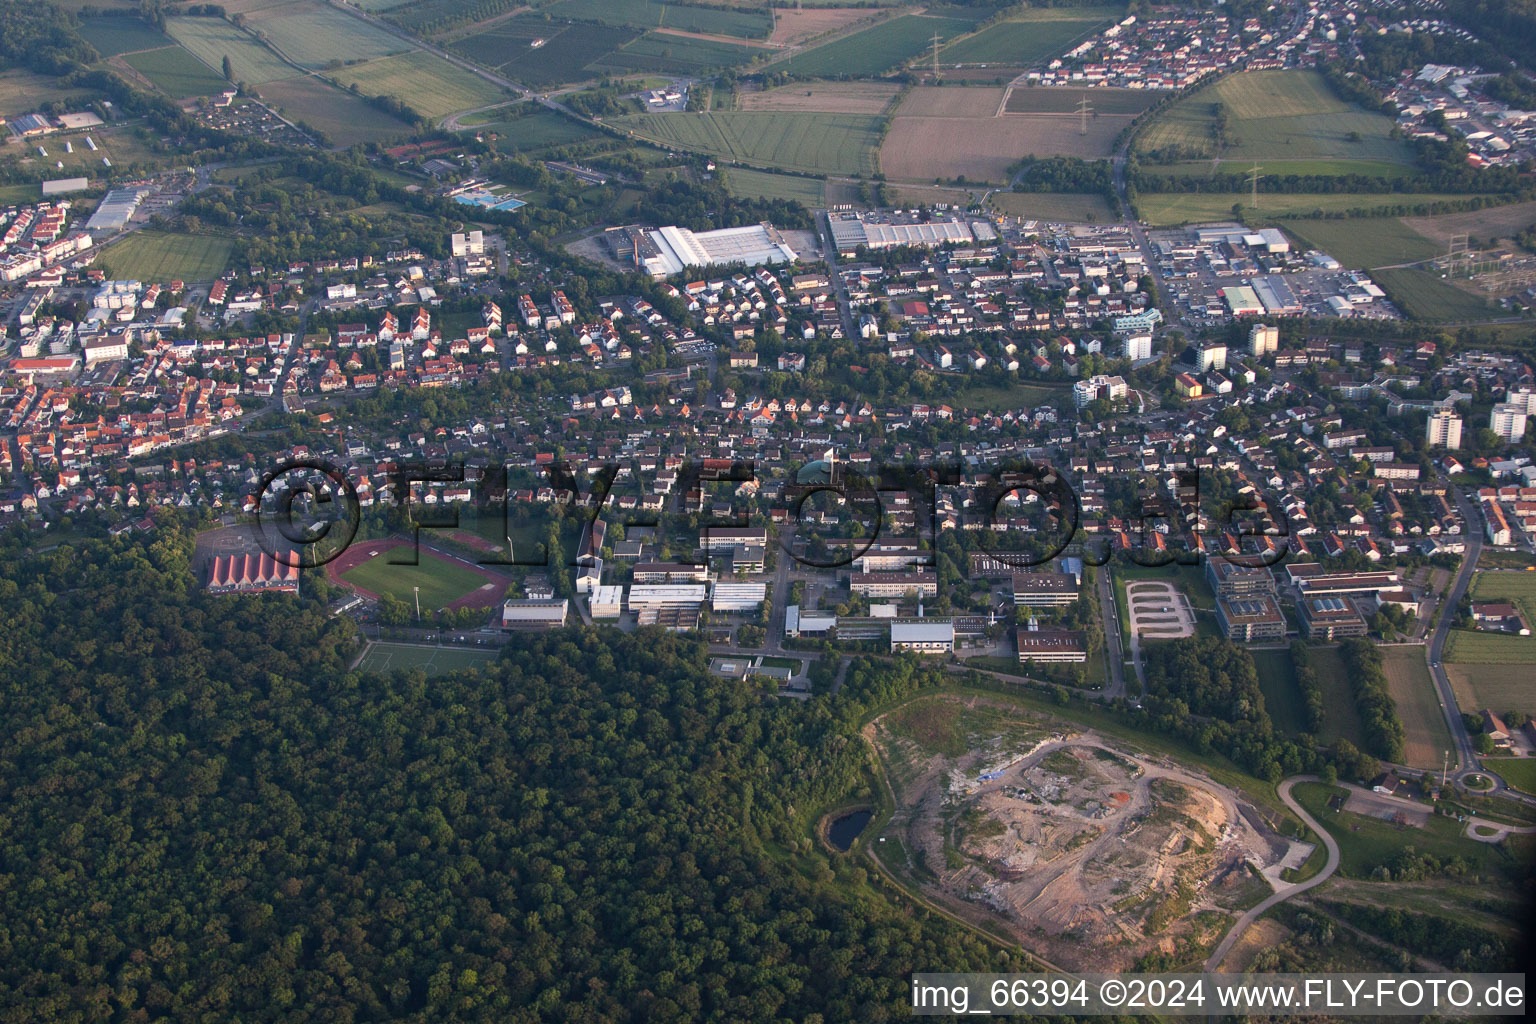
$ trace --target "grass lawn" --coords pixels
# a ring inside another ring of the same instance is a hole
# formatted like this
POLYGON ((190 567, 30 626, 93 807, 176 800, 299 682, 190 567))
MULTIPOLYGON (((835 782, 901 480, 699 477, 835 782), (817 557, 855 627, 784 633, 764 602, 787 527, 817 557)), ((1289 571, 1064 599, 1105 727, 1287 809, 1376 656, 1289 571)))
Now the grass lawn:
POLYGON ((792 200, 813 208, 823 206, 826 202, 824 183, 821 179, 766 173, 747 168, 731 168, 723 176, 725 187, 733 195, 745 198, 754 198, 792 200))
MULTIPOLYGON (((1481 570, 1486 569, 1525 569, 1536 566, 1536 558, 1531 553, 1520 551, 1495 550, 1485 547, 1481 552, 1477 568, 1481 570)), ((1474 577, 1474 587, 1477 582, 1481 577, 1474 577)), ((1535 572, 1532 578, 1536 578, 1535 572)))
POLYGON ((1438 249, 1427 239, 1410 229, 1397 217, 1287 221, 1284 228, 1311 246, 1327 252, 1346 266, 1366 269, 1423 260, 1435 255, 1438 249))
POLYGON ((401 565, 390 561, 391 557, 409 557, 409 552, 401 548, 378 555, 342 574, 342 580, 378 594, 389 594, 414 606, 416 595, 413 588, 419 587, 422 615, 428 615, 475 591, 486 581, 480 576, 466 568, 436 556, 424 548, 419 552, 419 565, 401 565))
POLYGON ((903 15, 774 64, 775 68, 803 76, 833 76, 866 77, 880 74, 931 48, 932 39, 936 33, 942 43, 972 30, 974 22, 958 18, 903 15))
POLYGON ((1288 649, 1265 649, 1251 651, 1265 700, 1265 707, 1277 729, 1293 735, 1305 733, 1306 721, 1303 701, 1295 678, 1293 663, 1288 649))
POLYGON ((1337 649, 1330 647, 1313 647, 1308 650, 1309 662, 1318 674, 1322 685, 1324 706, 1324 727, 1318 738, 1324 744, 1332 745, 1345 738, 1359 749, 1364 749, 1363 730, 1346 666, 1337 649))
POLYGON ((716 155, 723 158, 816 173, 871 174, 875 171, 875 149, 881 120, 873 116, 818 113, 756 112, 720 112, 699 114, 683 113, 637 115, 615 119, 610 123, 665 146, 716 155))
POLYGON ((1487 769, 1499 775, 1511 787, 1527 793, 1536 794, 1536 757, 1485 759, 1484 764, 1487 769))
MULTIPOLYGON (((60 102, 73 110, 99 93, 94 90, 83 88, 61 88, 57 78, 38 74, 19 67, 0 70, 0 115, 11 117, 34 112, 45 103, 60 102)), ((9 129, 5 131, 9 138, 9 129)))
POLYGON ((479 130, 500 135, 493 143, 499 152, 528 152, 590 140, 601 135, 599 131, 572 119, 543 108, 538 108, 524 116, 486 123, 479 130))
POLYGON ((1389 864, 1409 846, 1421 853, 1427 853, 1443 860, 1458 856, 1474 865, 1474 873, 1514 876, 1519 867, 1513 858, 1490 845, 1466 838, 1461 834, 1464 826, 1449 817, 1432 816, 1424 828, 1400 827, 1384 820, 1351 812, 1333 810, 1327 803, 1332 796, 1344 794, 1345 790, 1320 783, 1298 783, 1292 790, 1293 796, 1316 820, 1334 836, 1340 847, 1340 872, 1350 878, 1367 879, 1378 865, 1389 864))
POLYGON ((211 281, 225 270, 234 244, 231 238, 211 235, 191 235, 138 231, 104 250, 99 261, 110 268, 113 277, 161 283, 177 280, 189 282, 211 281))
POLYGON ((157 49, 128 54, 123 59, 156 86, 176 99, 213 95, 232 86, 212 69, 180 46, 173 45, 157 49))
POLYGON ((1024 382, 1009 386, 993 385, 968 385, 955 392, 949 401, 955 408, 971 411, 995 411, 1029 409, 1044 405, 1060 406, 1071 399, 1070 389, 1024 382))
POLYGON ((1483 300, 1448 283, 1429 271, 1413 268, 1375 271, 1372 275, 1378 284, 1388 292, 1390 298, 1406 313, 1418 319, 1429 321, 1474 321, 1501 314, 1483 300))
POLYGON ((465 669, 481 667, 497 659, 500 651, 495 648, 430 647, 411 644, 376 642, 369 644, 357 666, 359 672, 387 672, 420 668, 429 676, 465 669))

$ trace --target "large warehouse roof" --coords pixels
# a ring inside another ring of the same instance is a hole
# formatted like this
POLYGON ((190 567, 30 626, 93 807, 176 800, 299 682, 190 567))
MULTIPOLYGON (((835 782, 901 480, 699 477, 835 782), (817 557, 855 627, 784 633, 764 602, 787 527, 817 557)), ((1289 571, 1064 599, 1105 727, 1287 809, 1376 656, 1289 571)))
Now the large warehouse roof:
POLYGON ((660 276, 672 276, 687 268, 740 263, 752 266, 796 261, 797 255, 783 240, 770 224, 762 224, 697 233, 674 225, 649 232, 649 236, 661 253, 656 261, 660 276))

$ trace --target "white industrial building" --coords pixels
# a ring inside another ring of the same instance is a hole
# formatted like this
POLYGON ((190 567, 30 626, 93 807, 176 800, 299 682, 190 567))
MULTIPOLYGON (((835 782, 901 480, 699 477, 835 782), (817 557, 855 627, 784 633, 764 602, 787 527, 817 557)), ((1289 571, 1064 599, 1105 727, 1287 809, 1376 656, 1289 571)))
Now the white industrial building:
POLYGON ((634 613, 700 606, 708 599, 708 586, 701 584, 662 584, 642 585, 630 585, 627 601, 628 610, 634 613))
POLYGON ((829 214, 829 221, 834 243, 840 253, 851 253, 859 248, 880 249, 901 246, 939 247, 947 244, 966 245, 996 241, 997 235, 992 226, 984 221, 966 221, 956 218, 929 221, 925 223, 872 223, 853 213, 829 214))
POLYGON ((687 269, 719 265, 742 264, 750 266, 796 262, 798 256, 772 225, 765 222, 757 225, 700 232, 670 225, 646 233, 657 252, 644 256, 644 265, 654 276, 665 277, 680 273, 687 269))
POLYGON ((553 629, 565 625, 569 602, 565 598, 557 601, 509 600, 504 603, 502 623, 503 629, 517 630, 553 629))
POLYGON ((790 605, 786 608, 785 635, 789 637, 810 636, 824 636, 837 627, 837 619, 834 614, 811 609, 803 609, 798 605, 790 605))
POLYGON ((85 226, 88 231, 119 230, 125 227, 145 197, 151 193, 149 188, 128 188, 109 190, 85 226))
POLYGON ((908 650, 923 653, 944 653, 954 650, 954 627, 952 622, 928 621, 912 622, 892 622, 890 629, 890 647, 891 651, 908 650))
POLYGON ((714 585, 711 594, 711 607, 714 612, 740 612, 756 610, 766 597, 766 582, 719 582, 714 585))

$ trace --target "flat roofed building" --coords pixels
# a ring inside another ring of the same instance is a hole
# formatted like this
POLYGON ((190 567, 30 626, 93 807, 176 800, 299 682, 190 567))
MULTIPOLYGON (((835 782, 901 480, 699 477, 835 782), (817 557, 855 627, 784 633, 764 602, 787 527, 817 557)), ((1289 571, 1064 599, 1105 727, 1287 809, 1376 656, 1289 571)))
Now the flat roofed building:
POLYGON ((569 603, 567 599, 560 599, 555 601, 509 600, 504 603, 502 622, 502 629, 515 630, 555 629, 565 625, 569 603))
POLYGON ((618 619, 623 609, 624 593, 625 589, 622 585, 600 585, 593 588, 589 598, 589 608, 591 616, 595 619, 618 619))
POLYGON ((913 622, 893 621, 890 626, 890 647, 891 651, 906 650, 922 653, 944 653, 954 650, 954 628, 952 623, 947 621, 917 621, 913 622))
POLYGON ((1081 663, 1087 660, 1088 654, 1085 634, 1081 631, 1049 628, 1029 630, 1015 626, 1015 639, 1020 663, 1081 663))
POLYGON ((1303 631, 1309 638, 1327 641, 1364 635, 1368 630, 1364 619, 1349 599, 1343 596, 1325 595, 1321 596, 1304 596, 1300 604, 1303 631))
POLYGON ((855 573, 850 576, 850 592, 871 597, 901 597, 909 593, 922 597, 931 597, 937 595, 937 576, 931 569, 917 572, 889 572, 855 573))
POLYGON ((633 571, 633 582, 638 584, 647 583, 708 583, 711 579, 711 574, 707 566, 683 563, 644 562, 635 564, 633 571))
POLYGON ((721 582, 714 585, 711 592, 711 607, 714 612, 739 612, 756 610, 766 597, 766 584, 762 582, 721 582))
POLYGON ((728 552, 741 545, 757 545, 767 547, 767 531, 765 527, 748 527, 744 528, 726 527, 708 527, 701 531, 699 545, 701 549, 707 552, 728 552))
POLYGON ((1064 606, 1073 603, 1078 597, 1078 580, 1072 573, 1050 572, 1013 573, 1011 578, 1014 603, 1019 606, 1038 607, 1064 606))
POLYGON ((1221 557, 1209 557, 1206 562, 1205 575, 1208 584, 1217 595, 1232 598, 1254 596, 1274 592, 1276 588, 1273 577, 1267 568, 1238 564, 1221 557))
POLYGON ((1217 601, 1218 624, 1223 634, 1230 640, 1236 642, 1283 641, 1286 631, 1285 619, 1274 597, 1268 594, 1230 598, 1219 595, 1217 601))
POLYGON ((1327 573, 1302 576, 1296 579, 1297 585, 1304 596, 1361 594, 1398 589, 1402 583, 1396 571, 1355 573, 1327 573))
POLYGON ((641 626, 656 626, 673 633, 689 632, 697 629, 701 608, 698 604, 689 606, 648 609, 637 613, 637 624, 641 626))
POLYGON ((629 588, 627 602, 628 610, 636 613, 664 608, 694 607, 701 606, 708 598, 708 587, 703 584, 635 584, 629 588))
POLYGON ((765 222, 757 225, 700 232, 674 226, 670 226, 647 232, 656 254, 644 260, 644 265, 655 277, 668 277, 688 269, 728 264, 744 264, 748 266, 795 262, 799 257, 772 225, 765 222))
POLYGON ((790 605, 786 608, 785 635, 790 637, 809 636, 817 637, 829 634, 837 627, 837 617, 832 613, 803 608, 798 605, 790 605))
POLYGON ((766 546, 761 544, 741 544, 734 547, 731 552, 732 572, 763 572, 765 568, 766 552, 766 546))

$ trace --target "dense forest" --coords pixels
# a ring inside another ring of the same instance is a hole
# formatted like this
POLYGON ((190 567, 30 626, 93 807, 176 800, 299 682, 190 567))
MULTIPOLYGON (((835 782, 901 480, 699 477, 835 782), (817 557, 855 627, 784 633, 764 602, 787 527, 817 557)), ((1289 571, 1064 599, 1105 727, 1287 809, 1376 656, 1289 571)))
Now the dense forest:
POLYGON ((867 752, 852 731, 868 708, 937 680, 941 673, 906 662, 856 665, 840 695, 803 704, 765 701, 737 682, 709 675, 701 645, 668 634, 575 630, 526 639, 488 669, 426 679, 418 672, 381 676, 348 672, 353 630, 310 597, 208 597, 192 585, 190 539, 163 527, 154 542, 93 541, 34 557, 13 546, 0 578, 9 627, 0 634, 0 935, 0 1010, 6 1020, 458 1020, 517 1021, 880 1020, 906 1016, 901 994, 913 969, 1021 969, 1020 961, 870 885, 859 862, 814 851, 809 816, 864 786, 867 752))

